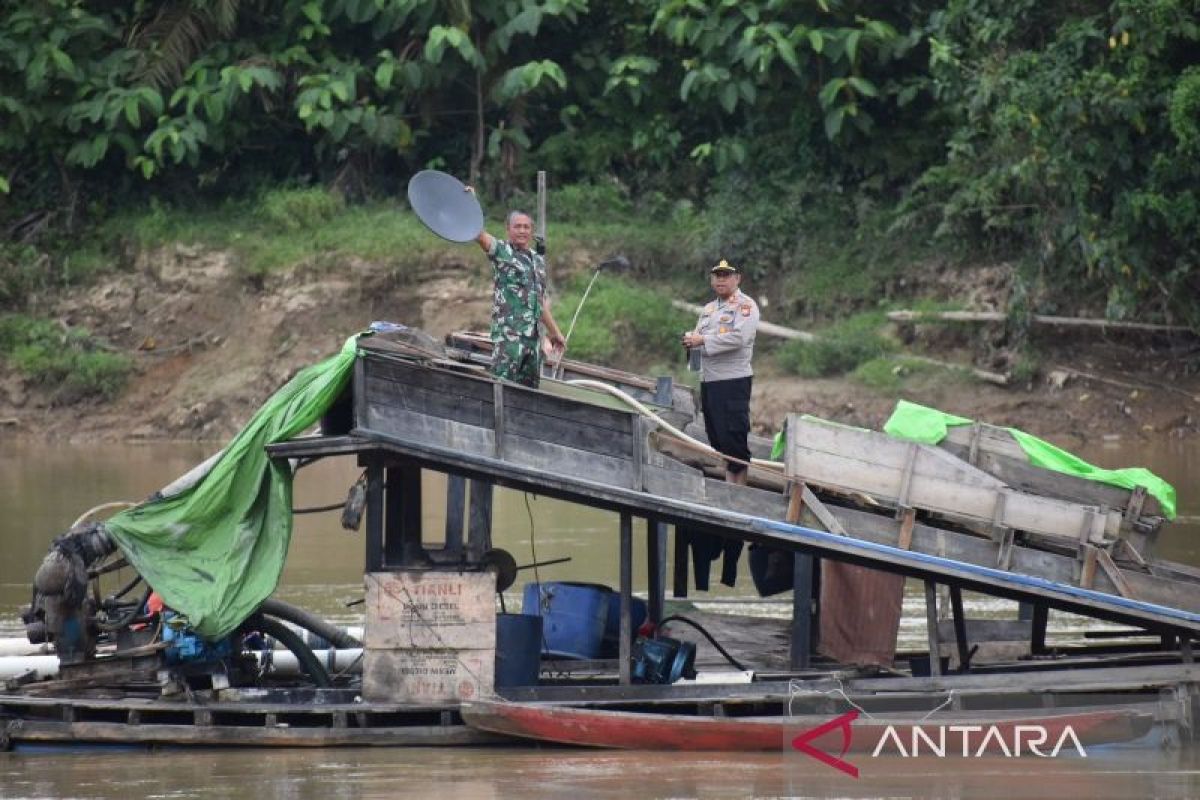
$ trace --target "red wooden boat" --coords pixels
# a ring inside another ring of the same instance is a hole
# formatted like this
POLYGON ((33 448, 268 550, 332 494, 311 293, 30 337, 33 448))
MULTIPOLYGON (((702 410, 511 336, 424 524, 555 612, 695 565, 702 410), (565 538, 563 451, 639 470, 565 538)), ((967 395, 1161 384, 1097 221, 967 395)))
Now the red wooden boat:
POLYGON ((461 705, 463 721, 475 729, 529 740, 592 747, 651 750, 744 751, 818 750, 827 753, 892 753, 908 755, 942 750, 954 755, 1048 755, 1059 749, 1069 753, 1091 745, 1133 741, 1147 734, 1154 723, 1154 714, 1144 706, 1006 711, 985 711, 866 715, 854 710, 839 716, 714 717, 642 711, 613 711, 596 708, 544 703, 478 699, 461 705))

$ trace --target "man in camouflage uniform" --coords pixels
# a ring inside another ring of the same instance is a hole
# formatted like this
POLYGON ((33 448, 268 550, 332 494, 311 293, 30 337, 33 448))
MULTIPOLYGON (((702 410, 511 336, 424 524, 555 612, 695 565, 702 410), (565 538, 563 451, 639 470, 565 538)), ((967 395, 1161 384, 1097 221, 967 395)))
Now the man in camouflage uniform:
POLYGON ((566 343, 550 311, 546 296, 546 267, 544 258, 530 247, 533 236, 533 225, 530 215, 514 210, 508 215, 506 228, 507 240, 498 240, 483 230, 476 239, 493 266, 494 289, 491 328, 493 347, 492 373, 497 377, 537 389, 542 366, 541 335, 543 327, 552 350, 561 356, 566 343))

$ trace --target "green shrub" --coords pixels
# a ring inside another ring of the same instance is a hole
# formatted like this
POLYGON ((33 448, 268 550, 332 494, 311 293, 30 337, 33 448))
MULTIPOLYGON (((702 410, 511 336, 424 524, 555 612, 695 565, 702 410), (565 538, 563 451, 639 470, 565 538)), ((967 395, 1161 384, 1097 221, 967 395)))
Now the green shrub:
MULTIPOLYGON (((574 184, 555 189, 548 199, 548 219, 556 222, 576 222, 583 223, 599 219, 628 218, 633 211, 633 204, 618 185, 610 181, 596 184, 586 183, 574 184)), ((529 209, 529 213, 536 213, 536 209, 529 209)))
POLYGON ((310 230, 331 219, 341 211, 344 205, 342 197, 338 194, 319 187, 297 189, 279 189, 267 192, 258 203, 258 216, 266 223, 279 229, 289 231, 310 230))
POLYGON ((65 332, 50 321, 14 314, 0 316, 0 357, 26 376, 34 384, 52 389, 55 402, 68 403, 91 397, 112 399, 123 389, 133 369, 133 360, 126 355, 97 350, 95 341, 88 331, 79 327, 65 332))
POLYGON ((896 344, 878 333, 886 320, 882 314, 873 312, 854 316, 821 332, 815 341, 792 341, 780 348, 778 357, 781 365, 787 370, 803 377, 818 377, 848 373, 863 363, 895 351, 896 344))
MULTIPOLYGON (((910 378, 931 373, 940 368, 927 362, 895 356, 881 356, 862 363, 855 368, 852 375, 855 380, 881 394, 897 396, 906 388, 910 378)), ((966 375, 965 371, 953 370, 955 374, 966 375)))
POLYGON ((21 245, 0 245, 0 309, 9 308, 18 308, 25 303, 30 294, 45 285, 49 279, 49 260, 40 254, 32 247, 21 245))

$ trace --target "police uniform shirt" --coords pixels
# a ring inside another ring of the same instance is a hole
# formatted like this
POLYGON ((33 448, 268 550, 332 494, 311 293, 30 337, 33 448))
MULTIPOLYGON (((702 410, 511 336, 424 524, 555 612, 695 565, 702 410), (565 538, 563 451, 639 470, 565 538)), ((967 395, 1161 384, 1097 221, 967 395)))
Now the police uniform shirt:
POLYGON ((751 362, 759 315, 759 310, 754 300, 739 289, 728 299, 709 302, 702 310, 696 331, 704 337, 701 381, 706 382, 734 379, 753 375, 751 362))

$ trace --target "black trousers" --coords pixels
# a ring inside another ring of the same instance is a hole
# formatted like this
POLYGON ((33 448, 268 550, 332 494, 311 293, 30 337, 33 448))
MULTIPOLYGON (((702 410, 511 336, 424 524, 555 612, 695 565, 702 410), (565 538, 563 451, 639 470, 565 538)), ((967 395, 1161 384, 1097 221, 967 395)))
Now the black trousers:
MULTIPOLYGON (((751 456, 748 444, 748 436, 750 428, 749 410, 752 385, 752 376, 740 378, 701 383, 701 402, 706 434, 712 447, 724 454, 748 462, 751 456)), ((729 472, 737 474, 745 470, 745 465, 727 461, 726 466, 729 472)))
MULTIPOLYGON (((747 462, 751 459, 748 444, 749 422, 749 407, 752 379, 748 377, 721 381, 705 382, 701 383, 701 401, 706 433, 711 445, 721 453, 747 462)), ((727 539, 680 526, 676 533, 687 541, 691 551, 696 589, 708 591, 711 563, 722 557, 721 583, 731 587, 735 585, 739 558, 743 548, 743 541, 736 539, 727 539)), ((746 467, 742 464, 726 461, 726 468, 733 473, 741 473, 746 467)))

